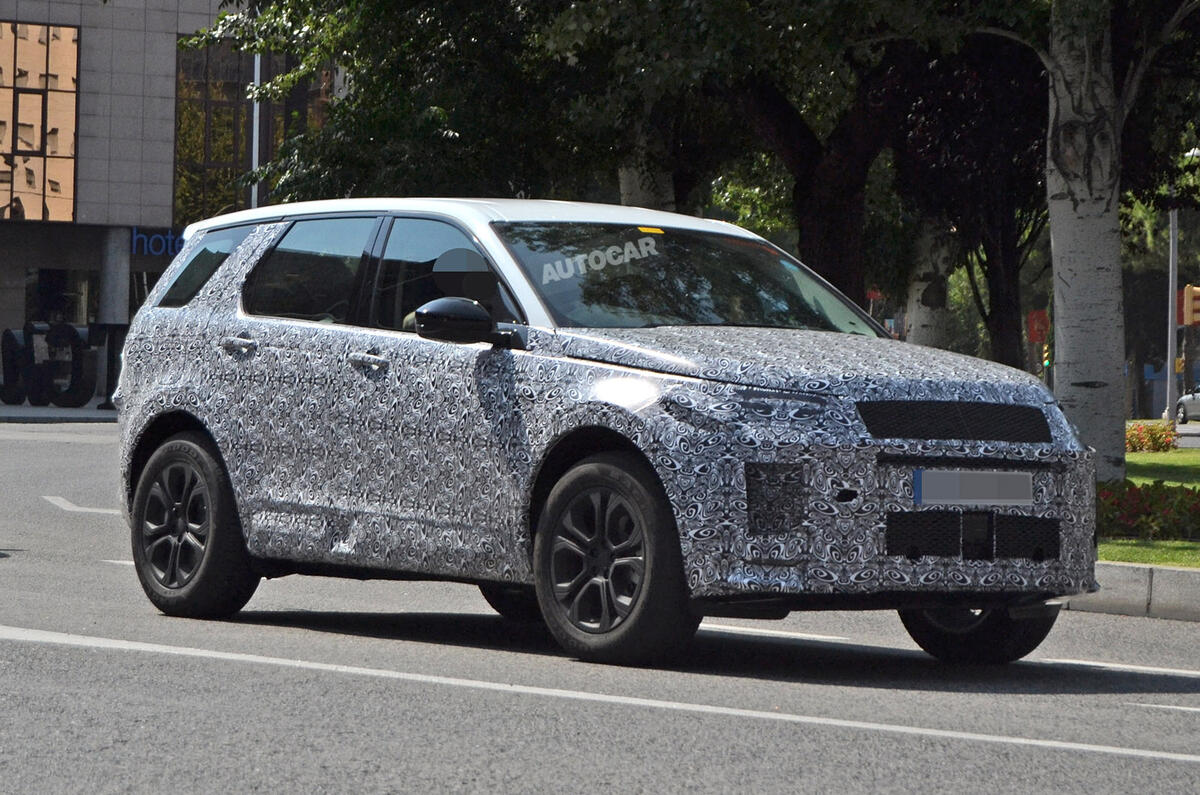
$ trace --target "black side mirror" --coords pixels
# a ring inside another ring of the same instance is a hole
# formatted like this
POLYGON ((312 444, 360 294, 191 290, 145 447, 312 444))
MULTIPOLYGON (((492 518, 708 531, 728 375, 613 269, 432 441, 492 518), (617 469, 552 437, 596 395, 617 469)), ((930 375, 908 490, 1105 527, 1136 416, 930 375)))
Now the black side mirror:
POLYGON ((488 312, 478 301, 460 297, 444 297, 427 302, 415 311, 415 322, 417 334, 422 337, 442 341, 465 344, 489 341, 494 341, 496 336, 496 324, 488 312))

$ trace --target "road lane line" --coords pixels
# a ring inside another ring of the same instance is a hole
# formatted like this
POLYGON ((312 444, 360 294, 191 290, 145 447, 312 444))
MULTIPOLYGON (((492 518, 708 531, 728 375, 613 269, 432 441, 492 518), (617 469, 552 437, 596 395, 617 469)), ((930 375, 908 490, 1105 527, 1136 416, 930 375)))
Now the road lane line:
POLYGON ((120 511, 116 509, 80 507, 62 497, 56 496, 49 496, 43 495, 43 499, 65 511, 103 514, 108 515, 119 515, 120 511))
POLYGON ((730 633, 757 636, 787 638, 805 640, 848 642, 849 638, 845 637, 793 632, 760 628, 747 627, 719 624, 701 623, 701 630, 708 630, 723 633, 730 633))
POLYGON ((135 565, 134 561, 126 560, 101 560, 100 562, 109 564, 127 566, 131 566, 135 565))
POLYGON ((1120 672, 1158 674, 1194 678, 1200 678, 1200 670, 1158 667, 1085 660, 1045 658, 1029 660, 1026 662, 1089 667, 1120 672))
POLYGON ((723 716, 804 725, 810 725, 943 740, 957 740, 993 744, 1200 764, 1200 755, 1084 743, 968 732, 747 709, 504 683, 264 656, 79 635, 0 625, 0 640, 100 649, 152 653, 336 673, 476 690, 654 709, 685 713, 723 716))
POLYGON ((1132 702, 1126 702, 1126 705, 1133 706, 1156 709, 1176 711, 1196 713, 1200 713, 1200 708, 1171 705, 1132 702))

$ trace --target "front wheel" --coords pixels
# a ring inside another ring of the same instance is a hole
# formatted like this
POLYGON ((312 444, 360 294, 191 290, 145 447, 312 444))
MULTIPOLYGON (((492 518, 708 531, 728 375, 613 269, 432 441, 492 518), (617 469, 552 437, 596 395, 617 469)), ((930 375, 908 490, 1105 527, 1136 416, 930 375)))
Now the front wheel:
POLYGON ((902 622, 913 640, 925 651, 943 662, 974 664, 1004 664, 1020 659, 1035 649, 1046 637, 1055 623, 1058 611, 1051 606, 1033 615, 1013 616, 1006 607, 982 609, 949 607, 926 609, 905 609, 898 611, 902 622))
POLYGON ((563 648, 579 658, 601 662, 638 665, 677 656, 693 637, 700 620, 690 611, 677 530, 670 507, 655 476, 641 460, 628 454, 607 453, 587 458, 569 470, 552 489, 538 523, 534 549, 536 592, 547 626, 563 648))
POLYGON ((154 605, 167 615, 203 618, 225 618, 237 612, 248 602, 260 581, 246 549, 228 477, 209 440, 197 433, 182 433, 168 439, 151 455, 138 481, 132 508, 131 543, 136 572, 147 596, 154 605))

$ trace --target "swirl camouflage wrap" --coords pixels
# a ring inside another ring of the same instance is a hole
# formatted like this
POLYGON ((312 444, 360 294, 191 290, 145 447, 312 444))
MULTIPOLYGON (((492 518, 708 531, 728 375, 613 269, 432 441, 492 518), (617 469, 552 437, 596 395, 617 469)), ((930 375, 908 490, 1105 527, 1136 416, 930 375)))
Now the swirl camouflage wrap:
MULTIPOLYGON (((257 558, 470 581, 530 583, 534 500, 544 461, 575 433, 599 428, 619 435, 641 451, 659 478, 675 517, 692 597, 714 599, 769 594, 880 594, 917 591, 1067 595, 1093 587, 1094 481, 1092 459, 1041 382, 1026 373, 976 359, 881 338, 809 330, 697 327, 582 329, 535 322, 517 327, 522 347, 437 342, 411 333, 341 323, 249 315, 240 302, 247 275, 289 227, 277 218, 257 223, 185 307, 161 306, 162 298, 206 233, 194 233, 139 312, 127 336, 120 386, 122 505, 127 509, 150 442, 183 415, 208 431, 228 471, 249 550, 257 558), (921 498, 923 471, 1027 473, 1032 500, 949 506, 921 498), (903 427, 910 407, 928 411, 928 437, 888 436, 887 422, 903 427), (968 417, 964 404, 980 410, 969 439, 936 430, 941 420, 968 417), (882 406, 878 428, 864 417, 866 403, 882 406), (1032 417, 1033 431, 1008 428, 1032 417)), ((478 230, 474 237, 511 282, 519 278, 503 251, 478 230)))

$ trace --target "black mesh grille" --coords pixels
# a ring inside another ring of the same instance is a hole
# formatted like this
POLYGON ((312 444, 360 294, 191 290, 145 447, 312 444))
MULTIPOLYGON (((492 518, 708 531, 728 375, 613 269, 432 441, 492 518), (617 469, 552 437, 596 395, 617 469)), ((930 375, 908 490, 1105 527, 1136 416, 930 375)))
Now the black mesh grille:
POLYGON ((753 535, 791 533, 801 532, 805 514, 804 474, 802 465, 755 464, 750 463, 745 465, 749 533, 753 535))
POLYGON ((984 512, 917 511, 888 513, 886 517, 885 539, 886 555, 916 559, 924 556, 943 557, 961 557, 966 560, 1027 559, 1038 561, 1058 559, 1060 552, 1060 523, 1057 519, 1007 515, 984 512))
POLYGON ((1013 442, 1051 442, 1050 430, 1043 411, 1036 407, 1006 404, 945 401, 864 401, 857 404, 858 410, 871 435, 878 438, 983 440, 1013 442))
POLYGON ((995 516, 996 557, 1003 559, 1019 558, 1037 560, 1057 559, 1060 554, 1060 524, 1058 519, 1002 515, 995 516))
POLYGON ((886 554, 915 559, 924 556, 958 557, 961 547, 961 514, 945 511, 924 511, 908 513, 889 513, 887 517, 886 540, 886 554))

